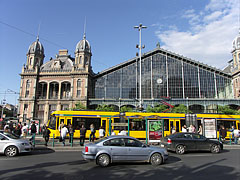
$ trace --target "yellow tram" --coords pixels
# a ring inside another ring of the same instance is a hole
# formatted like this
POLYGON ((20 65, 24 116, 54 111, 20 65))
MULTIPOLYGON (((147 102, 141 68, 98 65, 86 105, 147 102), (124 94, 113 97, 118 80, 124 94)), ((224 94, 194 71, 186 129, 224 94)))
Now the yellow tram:
POLYGON ((70 122, 75 130, 74 134, 74 138, 80 138, 80 128, 83 123, 87 129, 86 137, 88 138, 90 134, 90 125, 94 124, 96 131, 96 138, 100 137, 99 136, 98 130, 102 125, 105 130, 105 135, 109 135, 113 130, 117 135, 122 128, 129 131, 129 135, 136 138, 145 139, 147 136, 147 126, 148 120, 163 120, 164 136, 171 135, 172 131, 174 127, 176 132, 181 132, 182 126, 186 124, 193 124, 197 127, 204 122, 205 119, 212 119, 216 121, 216 128, 218 131, 222 124, 227 130, 227 139, 230 134, 230 130, 232 126, 239 128, 240 126, 240 115, 234 115, 212 114, 193 114, 171 113, 155 113, 133 112, 128 112, 124 113, 116 112, 90 111, 56 111, 52 113, 50 118, 48 122, 48 126, 51 132, 51 136, 57 137, 60 136, 60 132, 58 130, 60 123, 64 122, 67 126, 70 122))

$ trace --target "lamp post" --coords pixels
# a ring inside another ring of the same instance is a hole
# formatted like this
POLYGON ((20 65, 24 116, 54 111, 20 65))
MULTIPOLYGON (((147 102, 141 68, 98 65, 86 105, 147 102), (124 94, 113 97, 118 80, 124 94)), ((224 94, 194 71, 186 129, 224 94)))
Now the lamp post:
POLYGON ((139 72, 140 70, 140 76, 139 76, 140 78, 139 87, 140 85, 139 90, 139 99, 140 109, 142 106, 142 92, 141 87, 142 85, 141 80, 142 82, 141 72, 142 74, 141 70, 142 72, 141 57, 141 53, 143 52, 141 52, 143 48, 145 48, 144 44, 142 47, 141 42, 141 32, 143 28, 148 28, 145 26, 143 26, 140 22, 139 26, 135 26, 133 27, 139 30, 139 44, 135 47, 139 49, 139 61, 140 65, 139 68, 140 66, 139 72))
POLYGON ((1 104, 2 104, 1 118, 3 121, 3 115, 5 106, 6 98, 5 100, 6 94, 6 90, 4 94, 4 99, 3 99, 1 104))

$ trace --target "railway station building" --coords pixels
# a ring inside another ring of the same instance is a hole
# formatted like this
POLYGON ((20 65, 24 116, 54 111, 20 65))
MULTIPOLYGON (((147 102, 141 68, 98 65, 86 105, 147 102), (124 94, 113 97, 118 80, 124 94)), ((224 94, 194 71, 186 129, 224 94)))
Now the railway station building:
POLYGON ((132 58, 98 73, 93 72, 91 64, 91 46, 84 33, 83 39, 78 42, 75 51, 75 56, 71 57, 68 53, 68 50, 59 50, 59 53, 53 58, 44 63, 44 48, 38 37, 28 48, 26 62, 23 66, 20 74, 21 78, 19 104, 20 121, 26 121, 26 119, 37 119, 41 120, 41 124, 46 123, 51 113, 56 110, 64 110, 72 108, 79 102, 91 109, 95 109, 100 104, 113 105, 117 110, 124 106, 129 106, 135 108, 141 106, 145 109, 148 105, 152 106, 163 103, 167 103, 174 105, 184 104, 195 113, 215 113, 218 105, 229 105, 235 108, 240 107, 240 88, 236 85, 240 84, 239 74, 240 70, 239 58, 240 56, 240 39, 239 35, 234 41, 233 50, 233 60, 229 61, 229 66, 224 70, 219 69, 161 48, 158 42, 155 49, 141 55, 141 63, 138 56, 132 58))

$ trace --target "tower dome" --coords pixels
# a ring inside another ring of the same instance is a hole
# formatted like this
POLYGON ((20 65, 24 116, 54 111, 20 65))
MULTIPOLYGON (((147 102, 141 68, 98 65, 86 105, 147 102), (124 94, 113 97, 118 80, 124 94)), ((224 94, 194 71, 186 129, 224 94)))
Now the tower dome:
POLYGON ((84 35, 83 39, 79 41, 77 45, 76 44, 76 48, 75 52, 86 52, 91 53, 91 48, 90 43, 86 40, 86 36, 84 35))
POLYGON ((39 41, 39 39, 37 36, 37 40, 30 45, 28 51, 27 55, 28 54, 35 54, 44 55, 44 49, 42 45, 39 41))
POLYGON ((240 49, 240 31, 238 35, 233 41, 233 50, 238 49, 240 49))

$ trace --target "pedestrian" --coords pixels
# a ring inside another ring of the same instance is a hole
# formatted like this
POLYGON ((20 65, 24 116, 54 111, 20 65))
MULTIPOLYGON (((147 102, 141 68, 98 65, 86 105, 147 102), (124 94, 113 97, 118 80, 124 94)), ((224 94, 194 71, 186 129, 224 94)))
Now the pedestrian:
POLYGON ((59 131, 61 135, 61 131, 64 126, 64 121, 62 120, 58 130, 59 130, 59 131))
POLYGON ((35 138, 37 130, 35 123, 35 121, 33 121, 31 127, 31 132, 32 138, 31 138, 33 142, 33 147, 35 147, 35 138))
POLYGON ((27 135, 28 129, 28 128, 25 122, 24 125, 21 130, 22 132, 22 136, 25 140, 27 135))
POLYGON ((231 134, 230 132, 231 137, 229 138, 234 138, 234 132, 233 134, 235 127, 233 125, 232 128, 230 130, 231 134))
POLYGON ((238 144, 238 142, 239 134, 240 134, 238 129, 236 127, 233 132, 234 138, 234 144, 238 144))
POLYGON ((182 128, 182 132, 187 132, 187 129, 186 125, 183 125, 182 128))
POLYGON ((203 130, 202 125, 201 123, 198 130, 198 134, 203 135, 203 130))
POLYGON ((90 127, 91 134, 90 135, 90 143, 91 141, 94 142, 95 136, 95 128, 93 124, 91 124, 90 127))
POLYGON ((118 135, 121 135, 126 136, 127 134, 127 132, 123 129, 119 131, 121 132, 118 133, 118 135))
POLYGON ((116 134, 112 128, 111 133, 112 137, 113 135, 117 135, 116 134))
POLYGON ((8 133, 12 133, 11 132, 8 126, 4 129, 4 132, 8 133))
POLYGON ((69 134, 69 143, 73 143, 73 141, 74 131, 75 131, 71 123, 70 122, 68 126, 69 134))
POLYGON ((49 140, 50 134, 51 133, 47 126, 44 126, 45 130, 44 128, 43 135, 43 137, 45 141, 45 146, 47 146, 49 140))
POLYGON ((99 137, 102 138, 105 136, 105 131, 102 125, 99 130, 99 137))
POLYGON ((175 126, 173 126, 171 132, 172 134, 176 133, 176 130, 175 126))
POLYGON ((227 134, 227 132, 224 126, 220 126, 222 127, 220 128, 219 132, 221 139, 222 142, 225 142, 225 138, 227 134))
POLYGON ((19 124, 15 127, 14 131, 14 135, 15 134, 20 137, 21 135, 21 128, 19 124))
POLYGON ((69 132, 66 126, 67 125, 64 125, 61 130, 61 137, 63 146, 65 146, 65 139, 68 132, 69 132))
POLYGON ((86 133, 86 129, 82 123, 82 125, 80 129, 80 146, 83 146, 84 145, 86 133))
POLYGON ((13 122, 11 120, 9 123, 9 128, 11 132, 12 133, 14 129, 13 124, 13 122))

